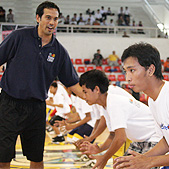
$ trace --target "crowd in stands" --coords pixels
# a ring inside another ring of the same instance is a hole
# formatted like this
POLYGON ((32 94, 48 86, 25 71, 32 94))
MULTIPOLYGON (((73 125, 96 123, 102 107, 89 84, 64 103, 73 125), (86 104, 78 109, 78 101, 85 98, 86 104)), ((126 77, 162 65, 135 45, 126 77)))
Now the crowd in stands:
POLYGON ((10 9, 9 8, 8 13, 6 16, 6 11, 5 10, 1 5, 0 8, 0 22, 14 22, 14 14, 12 13, 12 9, 10 9))
MULTIPOLYGON (((74 13, 72 17, 69 15, 68 15, 64 17, 62 13, 61 14, 59 20, 59 24, 62 25, 66 24, 66 25, 70 24, 71 25, 91 25, 110 26, 134 26, 132 27, 138 26, 143 27, 142 21, 139 21, 138 25, 133 19, 132 24, 131 21, 131 15, 128 7, 126 6, 124 10, 123 7, 120 7, 118 14, 113 13, 115 12, 112 12, 110 7, 109 6, 107 10, 103 7, 105 6, 101 6, 101 8, 96 10, 92 10, 89 8, 87 9, 85 13, 80 13, 79 15, 76 13, 74 13), (116 16, 114 15, 118 15, 117 16, 117 20, 115 22, 112 16, 116 16), (106 16, 110 16, 108 21, 108 17, 106 16), (85 15, 86 17, 83 16, 85 15)), ((132 32, 130 33, 135 33, 144 34, 144 31, 141 29, 137 30, 130 31, 132 32)), ((109 33, 113 33, 114 32, 113 30, 109 33)))

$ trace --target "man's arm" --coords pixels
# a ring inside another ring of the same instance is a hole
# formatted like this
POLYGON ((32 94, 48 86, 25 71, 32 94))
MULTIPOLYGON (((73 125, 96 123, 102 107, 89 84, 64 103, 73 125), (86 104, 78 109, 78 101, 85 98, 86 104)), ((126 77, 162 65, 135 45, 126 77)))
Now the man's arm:
POLYGON ((68 88, 78 96, 83 99, 84 97, 82 96, 84 96, 82 88, 79 84, 79 83, 76 84, 68 88))

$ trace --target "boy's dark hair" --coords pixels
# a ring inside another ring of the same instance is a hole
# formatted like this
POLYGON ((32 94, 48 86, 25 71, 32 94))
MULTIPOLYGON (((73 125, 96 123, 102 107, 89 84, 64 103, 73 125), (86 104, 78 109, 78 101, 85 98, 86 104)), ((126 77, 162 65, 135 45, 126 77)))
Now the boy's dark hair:
POLYGON ((50 85, 53 86, 54 88, 58 87, 58 86, 56 82, 54 82, 50 85))
POLYGON ((49 1, 46 1, 42 3, 37 7, 36 11, 36 15, 39 15, 40 19, 44 13, 44 8, 51 9, 49 8, 54 8, 58 10, 59 16, 60 14, 60 10, 58 6, 54 3, 49 1))
POLYGON ((86 72, 80 76, 80 80, 79 82, 80 86, 85 85, 87 89, 88 88, 91 89, 93 91, 97 85, 100 89, 100 91, 102 94, 108 91, 109 81, 107 77, 104 72, 103 72, 99 70, 93 69, 95 70, 91 70, 86 72))
POLYGON ((157 79, 163 79, 162 71, 161 70, 162 66, 161 65, 161 61, 159 52, 156 48, 151 45, 150 44, 141 42, 142 43, 135 44, 130 46, 126 49, 124 51, 121 58, 122 62, 123 62, 129 57, 137 58, 138 61, 140 65, 144 67, 147 70, 152 63, 155 67, 155 70, 154 75, 155 75, 157 79))

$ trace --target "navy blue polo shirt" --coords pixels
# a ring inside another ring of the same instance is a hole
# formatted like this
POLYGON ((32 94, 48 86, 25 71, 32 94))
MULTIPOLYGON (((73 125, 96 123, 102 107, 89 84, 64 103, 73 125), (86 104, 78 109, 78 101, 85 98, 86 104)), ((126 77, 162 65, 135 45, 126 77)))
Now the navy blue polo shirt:
POLYGON ((22 99, 27 99, 34 98, 44 100, 47 98, 47 93, 50 85, 54 79, 58 76, 60 81, 66 86, 69 87, 78 83, 79 78, 76 72, 68 54, 64 47, 59 43, 57 39, 53 37, 50 43, 42 47, 41 39, 38 35, 37 28, 39 27, 34 27, 30 28, 25 28, 18 30, 14 31, 1 43, 0 48, 0 66, 6 62, 7 62, 7 67, 1 80, 0 86, 7 94, 15 98, 22 99))

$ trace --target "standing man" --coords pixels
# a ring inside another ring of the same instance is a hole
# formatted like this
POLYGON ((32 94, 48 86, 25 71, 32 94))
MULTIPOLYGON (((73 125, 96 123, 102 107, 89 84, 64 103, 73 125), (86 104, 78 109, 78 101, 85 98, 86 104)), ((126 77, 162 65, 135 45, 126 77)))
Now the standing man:
POLYGON ((7 62, 7 68, 3 75, 0 86, 2 88, 2 92, 0 96, 0 168, 9 169, 11 160, 15 157, 15 147, 17 136, 21 135, 21 141, 24 157, 25 155, 30 162, 30 168, 43 168, 43 156, 45 136, 45 126, 46 106, 45 101, 49 87, 53 80, 58 76, 60 81, 66 86, 70 88, 73 92, 82 97, 82 93, 81 88, 78 83, 78 76, 72 64, 67 52, 61 44, 54 38, 53 33, 57 25, 60 11, 57 5, 49 1, 45 1, 38 6, 36 12, 36 20, 38 24, 36 27, 17 30, 13 32, 4 40, 0 46, 0 66, 6 62, 7 62))
POLYGON ((140 92, 142 91, 150 97, 148 101, 149 106, 151 111, 152 112, 158 128, 158 133, 162 133, 163 137, 155 147, 146 153, 142 154, 139 154, 133 151, 129 152, 133 156, 125 157, 120 157, 115 160, 114 168, 117 169, 125 168, 126 169, 148 169, 152 167, 163 166, 169 166, 169 155, 166 155, 167 152, 169 152, 169 97, 169 82, 162 80, 163 76, 161 70, 161 65, 160 54, 156 48, 149 44, 144 43, 140 43, 131 46, 124 51, 122 57, 123 67, 126 73, 126 79, 129 83, 131 88, 136 92, 140 92))

